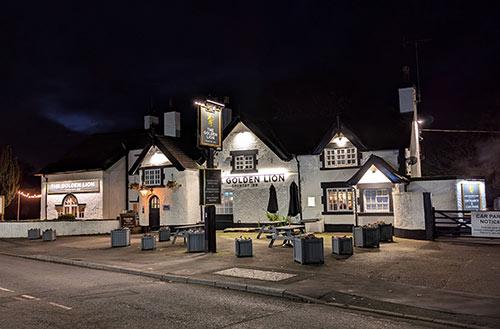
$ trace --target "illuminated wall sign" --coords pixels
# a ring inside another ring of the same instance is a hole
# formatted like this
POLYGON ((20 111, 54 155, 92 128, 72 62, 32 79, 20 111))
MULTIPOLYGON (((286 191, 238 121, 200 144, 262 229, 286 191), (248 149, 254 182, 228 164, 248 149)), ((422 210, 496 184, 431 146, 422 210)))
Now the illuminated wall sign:
POLYGON ((100 184, 98 179, 94 179, 92 180, 68 181, 58 182, 54 182, 48 183, 47 190, 49 194, 58 194, 75 193, 96 192, 100 192, 100 184))
POLYGON ((266 174, 244 175, 228 175, 223 178, 223 182, 234 187, 255 187, 262 183, 274 183, 285 182, 286 178, 284 173, 274 173, 272 174, 266 174))
POLYGON ((462 185, 462 202, 463 210, 481 210, 481 197, 480 182, 463 182, 462 185))

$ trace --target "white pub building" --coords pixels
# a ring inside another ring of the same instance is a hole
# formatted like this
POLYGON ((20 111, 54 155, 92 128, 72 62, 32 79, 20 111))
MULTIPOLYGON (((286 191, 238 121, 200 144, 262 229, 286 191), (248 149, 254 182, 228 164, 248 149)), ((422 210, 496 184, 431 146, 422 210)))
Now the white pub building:
MULTIPOLYGON (((320 219, 328 231, 350 231, 352 226, 381 221, 395 224, 395 235, 423 238, 425 231, 423 222, 413 219, 414 205, 422 203, 421 192, 430 192, 436 208, 454 210, 484 210, 486 205, 484 180, 455 177, 422 177, 419 128, 416 115, 415 90, 411 87, 399 90, 400 112, 378 116, 377 120, 362 117, 355 120, 342 116, 327 124, 328 128, 310 135, 301 149, 292 141, 283 142, 278 128, 264 121, 252 120, 242 116, 230 118, 230 110, 225 115, 222 150, 215 153, 215 165, 222 170, 222 203, 217 206, 217 223, 219 228, 230 226, 252 226, 265 219, 271 183, 276 188, 280 215, 287 215, 290 184, 294 181, 298 184, 302 207, 300 219, 320 219)), ((151 115, 145 117, 145 129, 141 131, 93 135, 72 150, 59 161, 48 166, 39 173, 42 179, 42 197, 41 218, 49 220, 71 213, 77 219, 112 219, 127 211, 136 213, 141 226, 153 229, 160 227, 195 223, 201 221, 203 212, 199 202, 199 170, 204 164, 204 156, 196 147, 196 141, 182 138, 180 114, 171 110, 163 115, 163 128, 159 134, 159 118, 151 115)), ((301 137, 299 127, 289 127, 283 130, 293 131, 298 141, 301 137)))

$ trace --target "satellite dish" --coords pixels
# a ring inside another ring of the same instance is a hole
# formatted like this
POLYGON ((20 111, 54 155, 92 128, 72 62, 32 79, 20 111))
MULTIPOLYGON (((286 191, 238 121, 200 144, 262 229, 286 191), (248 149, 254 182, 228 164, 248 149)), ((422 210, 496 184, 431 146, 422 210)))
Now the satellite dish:
POLYGON ((418 159, 414 156, 412 156, 408 158, 407 159, 409 165, 414 165, 416 164, 418 159))

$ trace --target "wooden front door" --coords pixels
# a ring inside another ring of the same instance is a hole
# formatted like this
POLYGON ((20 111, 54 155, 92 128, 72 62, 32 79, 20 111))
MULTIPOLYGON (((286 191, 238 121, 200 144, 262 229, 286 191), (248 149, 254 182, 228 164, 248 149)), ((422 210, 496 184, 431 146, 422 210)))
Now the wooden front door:
POLYGON ((154 195, 150 198, 149 203, 149 228, 152 230, 158 230, 160 226, 160 201, 158 197, 154 195))

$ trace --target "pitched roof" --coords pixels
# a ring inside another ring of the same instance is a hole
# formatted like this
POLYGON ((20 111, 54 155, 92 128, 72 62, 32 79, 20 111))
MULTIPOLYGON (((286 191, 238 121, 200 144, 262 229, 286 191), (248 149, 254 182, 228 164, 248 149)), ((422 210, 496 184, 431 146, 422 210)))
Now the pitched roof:
POLYGON ((393 183, 401 183, 409 181, 406 177, 402 176, 389 164, 382 158, 375 155, 371 155, 370 157, 356 173, 356 174, 347 181, 351 185, 356 185, 361 179, 364 175, 371 167, 373 165, 380 171, 393 183))
POLYGON ((163 136, 151 134, 149 141, 145 146, 143 150, 137 159, 134 163, 129 171, 129 174, 135 174, 137 170, 140 166, 145 157, 152 146, 156 146, 172 163, 175 168, 180 171, 184 171, 186 169, 198 169, 199 166, 195 160, 194 160, 184 152, 180 144, 178 139, 174 137, 163 136))
POLYGON ((130 131, 109 133, 103 133, 91 135, 71 149, 57 161, 46 166, 39 171, 39 174, 51 174, 78 171, 107 170, 110 167, 126 154, 127 150, 143 148, 148 140, 147 133, 143 130, 134 130, 130 131))

